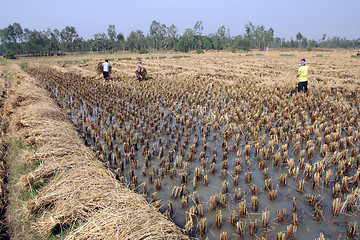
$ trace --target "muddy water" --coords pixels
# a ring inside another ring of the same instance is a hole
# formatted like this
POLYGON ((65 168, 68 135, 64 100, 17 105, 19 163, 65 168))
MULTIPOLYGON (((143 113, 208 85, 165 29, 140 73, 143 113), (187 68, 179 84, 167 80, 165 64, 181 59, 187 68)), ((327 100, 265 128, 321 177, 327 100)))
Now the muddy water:
MULTIPOLYGON (((166 214, 168 208, 168 202, 172 201, 173 209, 171 217, 178 226, 185 228, 191 207, 195 207, 197 205, 192 198, 194 190, 199 194, 199 203, 203 208, 203 216, 194 215, 194 227, 190 233, 191 237, 198 237, 199 233, 197 222, 204 217, 207 221, 207 234, 202 238, 218 239, 222 232, 228 232, 228 239, 240 239, 236 231, 236 227, 229 222, 229 214, 234 211, 237 215, 237 221, 246 221, 246 233, 245 238, 254 239, 263 236, 270 239, 275 239, 278 232, 287 232, 287 227, 292 224, 293 200, 295 198, 298 219, 296 239, 314 239, 324 232, 325 238, 331 239, 339 236, 346 237, 347 223, 359 221, 359 213, 344 212, 335 217, 331 216, 332 200, 332 189, 335 184, 334 174, 338 169, 334 166, 328 166, 332 171, 330 186, 324 186, 323 177, 317 190, 312 187, 313 183, 311 179, 306 180, 303 194, 297 191, 298 181, 303 179, 304 170, 300 170, 297 181, 292 177, 288 176, 286 186, 280 186, 279 181, 280 175, 288 173, 289 167, 280 157, 279 166, 274 166, 273 161, 266 161, 265 168, 269 168, 267 179, 272 179, 272 189, 278 191, 276 201, 270 201, 269 192, 265 191, 265 180, 263 176, 263 170, 259 170, 259 158, 252 147, 250 154, 250 169, 245 163, 245 145, 249 143, 245 138, 246 132, 242 134, 240 143, 234 151, 231 146, 235 144, 234 138, 227 139, 228 153, 228 168, 225 179, 221 179, 222 157, 225 149, 222 145, 223 141, 222 128, 218 129, 212 128, 204 143, 200 131, 200 124, 197 124, 195 129, 191 132, 185 155, 190 155, 190 148, 194 143, 196 133, 200 136, 194 160, 183 159, 183 165, 189 164, 190 170, 184 194, 189 196, 188 207, 183 209, 180 198, 175 199, 171 197, 174 186, 181 187, 179 173, 186 171, 184 167, 176 169, 177 173, 175 177, 171 177, 167 170, 164 179, 155 173, 155 179, 161 179, 161 189, 156 189, 155 184, 149 183, 148 176, 150 172, 159 170, 164 166, 160 166, 161 159, 154 151, 153 144, 159 140, 158 136, 148 138, 150 149, 153 153, 145 176, 142 172, 144 164, 140 141, 142 131, 133 130, 132 143, 137 145, 138 150, 133 152, 133 160, 138 162, 138 168, 134 162, 126 163, 124 159, 116 160, 124 163, 124 170, 119 176, 124 176, 125 182, 129 187, 133 187, 129 171, 133 170, 138 179, 138 185, 134 190, 142 194, 142 185, 146 182, 148 192, 146 196, 150 202, 152 193, 157 192, 157 200, 161 200, 162 204, 159 210, 166 214), (320 195, 320 203, 324 218, 318 221, 314 219, 314 206, 307 204, 305 194, 320 195), (226 194, 226 206, 217 205, 215 210, 210 210, 210 197, 220 195, 224 181, 229 182, 229 189, 226 194), (234 186, 234 179, 235 159, 242 158, 241 169, 238 186, 234 186), (252 210, 251 203, 252 194, 250 189, 254 184, 257 188, 256 195, 259 201, 259 207, 257 211, 252 210), (201 173, 208 176, 208 186, 204 185, 204 178, 200 177, 195 187, 192 186, 196 167, 201 173), (217 152, 216 163, 216 172, 213 174, 208 171, 215 147, 217 152), (266 210, 270 212, 269 228, 262 228, 262 213, 266 210), (198 158, 205 144, 207 144, 206 157, 206 169, 202 166, 198 158), (247 202, 247 214, 243 217, 239 217, 239 203, 244 200, 247 202), (281 222, 277 220, 276 210, 286 209, 285 221, 281 222), (256 236, 250 236, 249 221, 256 221, 257 231, 256 236), (222 214, 222 225, 220 229, 215 228, 216 216, 220 210, 222 214), (236 188, 242 188, 242 199, 236 201, 234 197, 236 188), (246 172, 252 172, 251 182, 246 183, 245 177, 246 172), (214 141, 214 134, 218 136, 214 141)), ((122 129, 127 140, 131 137, 126 130, 129 126, 129 122, 120 125, 113 112, 108 112, 98 106, 92 105, 84 99, 62 92, 61 93, 56 86, 51 88, 51 93, 58 103, 68 111, 74 123, 83 134, 86 143, 104 156, 104 163, 116 170, 111 154, 116 152, 115 145, 119 146, 123 152, 123 140, 116 136, 111 139, 113 143, 109 148, 105 139, 106 133, 114 137, 118 128, 122 129), (86 130, 86 126, 96 126, 100 144, 96 144, 95 138, 86 130), (74 99, 78 99, 79 104, 74 104, 74 99), (102 149, 98 147, 102 144, 106 147, 102 149)), ((157 147, 165 149, 163 155, 167 159, 179 134, 173 136, 161 133, 162 143, 157 147), (170 145, 166 149, 165 142, 170 139, 170 145)), ((289 143, 287 160, 293 158, 295 167, 299 165, 300 151, 306 148, 306 143, 302 142, 298 153, 294 153, 294 139, 289 143)), ((320 149, 315 147, 313 160, 308 160, 305 155, 305 163, 313 164, 324 159, 320 154, 320 149)), ((264 142, 262 147, 267 148, 271 138, 269 134, 262 131, 258 140, 264 142)), ((180 156, 179 147, 177 152, 173 154, 173 161, 168 163, 174 169, 176 156, 180 156)), ((279 153, 284 142, 279 141, 275 148, 274 154, 279 153)), ((352 148, 359 148, 359 143, 355 142, 348 150, 347 158, 349 158, 352 148)), ((182 145, 185 140, 184 134, 189 130, 185 127, 178 146, 182 145)), ((176 125, 176 119, 174 118, 169 124, 173 129, 176 125)), ((354 176, 355 168, 347 175, 354 176)), ((344 131, 339 138, 346 138, 344 131)), ((313 133, 309 138, 315 141, 313 133)), ((160 122, 160 128, 164 122, 160 122)), ((355 126, 353 131, 358 130, 355 126)))

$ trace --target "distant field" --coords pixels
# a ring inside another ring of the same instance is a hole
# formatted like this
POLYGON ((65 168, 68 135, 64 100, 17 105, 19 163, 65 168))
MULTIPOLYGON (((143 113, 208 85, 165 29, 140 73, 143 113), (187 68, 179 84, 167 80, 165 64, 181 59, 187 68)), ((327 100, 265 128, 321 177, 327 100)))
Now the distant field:
MULTIPOLYGON (((256 84, 263 84, 279 86, 292 87, 296 84, 297 69, 300 59, 306 58, 309 69, 309 86, 342 87, 352 91, 359 87, 360 73, 360 58, 354 57, 354 53, 346 51, 318 52, 297 52, 269 51, 267 52, 238 53, 220 52, 208 52, 204 54, 188 53, 179 54, 175 53, 129 54, 130 53, 105 55, 88 55, 46 58, 42 60, 35 59, 47 65, 52 64, 59 65, 65 67, 81 68, 79 69, 94 71, 96 62, 108 58, 114 65, 115 76, 125 77, 133 74, 137 59, 142 59, 145 67, 150 71, 150 74, 162 76, 178 74, 189 77, 193 75, 204 76, 211 80, 228 81, 235 83, 239 79, 251 80, 256 84)), ((22 61, 30 62, 25 59, 22 61)))

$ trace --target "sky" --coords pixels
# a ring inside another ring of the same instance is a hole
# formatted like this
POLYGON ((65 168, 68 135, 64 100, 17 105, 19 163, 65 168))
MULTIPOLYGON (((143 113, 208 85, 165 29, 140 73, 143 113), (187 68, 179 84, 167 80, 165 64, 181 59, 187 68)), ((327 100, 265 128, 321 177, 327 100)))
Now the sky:
POLYGON ((168 27, 173 24, 178 28, 178 34, 182 35, 187 28, 193 28, 197 21, 201 21, 204 28, 202 34, 206 35, 217 32, 219 27, 224 26, 230 30, 230 35, 234 36, 245 33, 244 25, 250 22, 256 25, 264 25, 266 30, 273 28, 275 36, 289 40, 296 37, 299 32, 308 39, 320 40, 325 33, 329 37, 344 37, 348 39, 360 39, 360 19, 359 14, 360 0, 304 0, 300 1, 286 0, 254 0, 250 1, 238 0, 147 0, 130 1, 126 0, 97 0, 63 0, 59 1, 43 0, 22 0, 10 1, 0 0, 1 11, 0 18, 0 29, 4 28, 13 23, 19 23, 23 29, 37 30, 56 29, 61 30, 67 26, 74 26, 78 34, 85 39, 90 39, 97 33, 106 33, 109 25, 115 25, 116 33, 123 33, 126 38, 132 31, 141 30, 147 36, 151 24, 154 20, 168 27))

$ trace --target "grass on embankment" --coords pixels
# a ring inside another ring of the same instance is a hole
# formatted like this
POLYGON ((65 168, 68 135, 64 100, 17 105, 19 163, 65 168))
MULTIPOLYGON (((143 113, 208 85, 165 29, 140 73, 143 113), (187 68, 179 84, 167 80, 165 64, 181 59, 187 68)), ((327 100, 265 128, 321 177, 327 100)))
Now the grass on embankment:
POLYGON ((9 95, 14 93, 14 87, 22 83, 22 79, 16 77, 16 71, 14 71, 12 64, 3 59, 0 64, 2 67, 1 72, 3 77, 2 88, 1 90, 5 92, 1 110, 1 140, 4 145, 5 146, 1 149, 5 151, 3 154, 4 165, 6 169, 6 173, 4 183, 4 187, 6 190, 6 204, 3 218, 4 222, 4 230, 1 237, 5 239, 38 239, 40 238, 33 227, 34 217, 24 213, 22 204, 32 198, 36 195, 36 190, 42 186, 40 182, 35 185, 33 189, 26 189, 17 184, 22 175, 27 174, 35 169, 39 165, 39 161, 36 160, 28 162, 25 160, 25 156, 36 150, 37 146, 32 144, 26 143, 19 137, 12 137, 7 131, 12 118, 13 111, 10 109, 15 106, 10 106, 8 101, 9 95))

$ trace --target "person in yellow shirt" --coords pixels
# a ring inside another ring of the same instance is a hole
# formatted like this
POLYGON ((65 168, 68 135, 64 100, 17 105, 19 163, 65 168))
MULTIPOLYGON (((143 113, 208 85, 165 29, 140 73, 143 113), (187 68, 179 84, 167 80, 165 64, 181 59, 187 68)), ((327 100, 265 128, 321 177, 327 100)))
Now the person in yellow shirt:
POLYGON ((306 64, 306 63, 305 59, 301 59, 298 70, 298 77, 299 81, 298 86, 298 92, 302 92, 307 93, 308 89, 308 67, 306 64))

